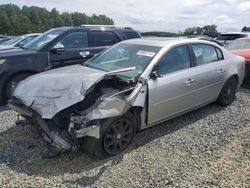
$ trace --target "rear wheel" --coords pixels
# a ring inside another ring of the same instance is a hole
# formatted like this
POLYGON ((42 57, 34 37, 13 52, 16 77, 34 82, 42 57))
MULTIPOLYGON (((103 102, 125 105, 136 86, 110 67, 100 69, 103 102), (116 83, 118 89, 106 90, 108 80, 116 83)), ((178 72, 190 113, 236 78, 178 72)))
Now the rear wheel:
POLYGON ((227 106, 229 105, 234 101, 236 92, 237 90, 238 81, 236 77, 231 77, 224 85, 219 97, 217 101, 217 105, 218 104, 222 106, 227 106))
POLYGON ((6 102, 11 99, 13 93, 15 88, 19 82, 32 75, 29 73, 21 73, 23 74, 19 74, 11 78, 8 82, 5 89, 5 94, 6 102))

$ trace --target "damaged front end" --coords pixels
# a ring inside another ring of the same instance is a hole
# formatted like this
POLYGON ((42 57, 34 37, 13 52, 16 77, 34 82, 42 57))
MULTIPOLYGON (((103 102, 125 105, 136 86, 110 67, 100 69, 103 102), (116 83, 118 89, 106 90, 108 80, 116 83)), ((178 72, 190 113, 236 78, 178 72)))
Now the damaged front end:
POLYGON ((81 138, 87 137, 91 137, 96 139, 100 139, 100 130, 104 119, 120 116, 127 112, 133 106, 144 107, 147 93, 147 85, 145 79, 133 80, 121 79, 116 73, 132 70, 132 68, 110 72, 97 71, 87 67, 81 66, 72 66, 72 70, 69 71, 63 68, 58 71, 52 71, 45 75, 49 85, 41 85, 44 76, 40 75, 30 78, 26 81, 22 82, 16 89, 14 93, 14 100, 9 103, 9 107, 15 110, 27 118, 30 118, 39 128, 46 142, 59 152, 80 149, 81 138), (32 92, 26 92, 28 87, 33 87, 32 92), (63 74, 65 78, 65 83, 58 79, 63 79, 63 74), (78 70, 78 75, 74 72, 78 70))

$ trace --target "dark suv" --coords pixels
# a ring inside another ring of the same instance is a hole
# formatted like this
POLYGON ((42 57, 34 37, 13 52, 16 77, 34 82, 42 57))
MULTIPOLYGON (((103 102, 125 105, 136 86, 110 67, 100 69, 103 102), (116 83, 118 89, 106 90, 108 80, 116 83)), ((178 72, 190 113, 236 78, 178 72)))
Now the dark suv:
POLYGON ((11 94, 17 83, 31 75, 44 71, 64 66, 82 63, 108 47, 123 40, 141 37, 139 33, 128 27, 121 28, 110 26, 83 26, 79 27, 65 27, 52 29, 46 32, 29 43, 18 49, 4 50, 0 52, 0 105, 6 104, 7 100, 11 97, 11 94))

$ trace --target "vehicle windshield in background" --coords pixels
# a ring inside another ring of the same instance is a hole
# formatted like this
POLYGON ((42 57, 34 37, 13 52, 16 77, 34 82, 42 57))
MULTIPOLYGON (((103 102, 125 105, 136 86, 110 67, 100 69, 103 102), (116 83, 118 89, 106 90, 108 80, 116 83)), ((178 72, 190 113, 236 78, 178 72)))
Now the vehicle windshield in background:
POLYGON ((10 45, 14 44, 20 40, 22 39, 21 35, 20 37, 15 37, 3 43, 2 45, 10 45))
POLYGON ((64 29, 60 28, 58 29, 53 29, 46 32, 38 37, 32 41, 23 46, 25 49, 38 50, 45 46, 47 44, 63 32, 65 31, 64 29))
POLYGON ((240 39, 241 40, 236 40, 227 45, 225 48, 229 50, 240 49, 250 49, 250 39, 243 40, 242 38, 242 40, 240 39))
POLYGON ((245 35, 241 34, 222 34, 218 36, 217 40, 235 40, 236 39, 245 37, 245 35))
POLYGON ((159 53, 160 47, 156 47, 143 45, 138 45, 125 43, 121 43, 121 44, 116 45, 86 62, 85 66, 105 71, 107 72, 114 71, 126 68, 135 67, 135 69, 131 71, 127 72, 119 73, 121 75, 126 77, 133 78, 139 76, 144 71, 155 55, 156 55, 158 51, 159 53))

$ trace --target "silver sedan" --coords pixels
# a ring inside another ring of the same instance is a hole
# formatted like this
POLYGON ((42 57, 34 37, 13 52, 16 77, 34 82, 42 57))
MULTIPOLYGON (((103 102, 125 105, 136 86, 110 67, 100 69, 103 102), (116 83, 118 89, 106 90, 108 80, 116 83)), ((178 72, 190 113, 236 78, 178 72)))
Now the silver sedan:
POLYGON ((172 40, 160 38, 156 39, 134 39, 119 43, 99 54, 84 64, 65 67, 38 74, 23 81, 15 88, 13 100, 8 105, 30 121, 41 128, 44 138, 50 145, 48 156, 53 156, 65 151, 79 149, 81 145, 90 156, 100 158, 120 153, 128 147, 137 131, 144 129, 193 110, 210 103, 215 102, 219 105, 226 106, 231 104, 235 98, 235 93, 243 81, 245 68, 245 60, 232 54, 220 46, 210 42, 191 39, 178 39, 172 40))

